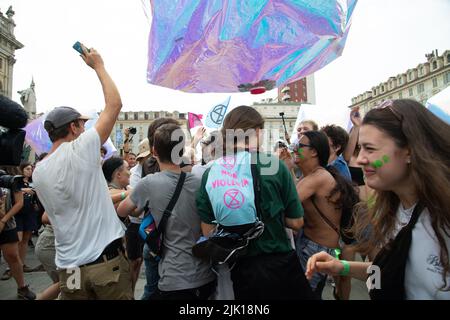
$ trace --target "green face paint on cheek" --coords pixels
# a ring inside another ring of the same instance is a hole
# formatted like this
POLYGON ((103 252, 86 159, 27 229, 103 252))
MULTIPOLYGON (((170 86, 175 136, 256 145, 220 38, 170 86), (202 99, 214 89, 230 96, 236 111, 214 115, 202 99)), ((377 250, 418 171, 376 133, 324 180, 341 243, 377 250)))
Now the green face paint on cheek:
POLYGON ((303 148, 298 148, 297 152, 298 152, 300 159, 304 159, 303 150, 303 148))
POLYGON ((371 166, 375 168, 380 168, 385 164, 387 164, 390 160, 389 156, 385 155, 382 158, 382 160, 375 160, 375 161, 371 163, 371 166))
POLYGON ((371 162, 371 166, 375 168, 381 168, 383 166, 383 162, 380 160, 375 160, 372 164, 371 162))

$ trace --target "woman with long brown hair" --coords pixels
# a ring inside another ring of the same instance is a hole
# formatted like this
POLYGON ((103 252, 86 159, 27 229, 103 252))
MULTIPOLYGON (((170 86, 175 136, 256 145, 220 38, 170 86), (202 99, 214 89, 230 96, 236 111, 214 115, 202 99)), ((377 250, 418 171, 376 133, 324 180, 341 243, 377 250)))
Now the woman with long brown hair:
POLYGON ((410 100, 388 100, 376 108, 368 112, 360 129, 359 143, 362 147, 357 161, 364 169, 366 184, 375 190, 375 198, 364 208, 367 214, 356 214, 355 233, 358 243, 356 250, 376 258, 372 263, 340 261, 323 252, 314 255, 308 262, 306 274, 308 278, 318 271, 334 275, 339 274, 366 280, 369 272, 376 272, 368 280, 376 280, 371 287, 370 294, 372 299, 450 299, 449 249, 450 245, 450 126, 441 120, 416 101, 410 100))

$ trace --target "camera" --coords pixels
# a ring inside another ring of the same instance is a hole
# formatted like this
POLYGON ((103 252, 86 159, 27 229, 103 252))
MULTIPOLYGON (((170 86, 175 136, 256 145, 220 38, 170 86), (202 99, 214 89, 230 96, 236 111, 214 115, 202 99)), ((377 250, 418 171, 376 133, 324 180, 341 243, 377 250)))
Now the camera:
POLYGON ((0 165, 7 165, 18 166, 20 163, 26 131, 19 129, 26 126, 28 118, 27 114, 21 106, 8 98, 0 94, 0 165))
POLYGON ((278 141, 277 143, 277 147, 280 148, 288 148, 287 144, 282 141, 278 141))
POLYGON ((137 129, 134 127, 129 127, 129 133, 133 135, 135 135, 137 133, 137 129))
POLYGON ((17 191, 19 185, 23 180, 24 176, 20 175, 12 176, 7 174, 4 170, 0 170, 0 188, 5 188, 13 190, 13 191, 17 191))

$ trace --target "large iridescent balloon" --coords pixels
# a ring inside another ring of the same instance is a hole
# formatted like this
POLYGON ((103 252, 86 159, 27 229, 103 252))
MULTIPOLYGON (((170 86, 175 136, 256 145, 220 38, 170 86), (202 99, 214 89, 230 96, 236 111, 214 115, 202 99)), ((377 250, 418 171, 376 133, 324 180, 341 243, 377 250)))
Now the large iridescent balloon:
POLYGON ((149 40, 149 59, 147 79, 149 83, 188 92, 230 92, 249 91, 252 87, 262 86, 271 89, 304 77, 320 69, 342 54, 350 26, 351 17, 357 0, 172 0, 150 0, 152 8, 152 25, 149 40))

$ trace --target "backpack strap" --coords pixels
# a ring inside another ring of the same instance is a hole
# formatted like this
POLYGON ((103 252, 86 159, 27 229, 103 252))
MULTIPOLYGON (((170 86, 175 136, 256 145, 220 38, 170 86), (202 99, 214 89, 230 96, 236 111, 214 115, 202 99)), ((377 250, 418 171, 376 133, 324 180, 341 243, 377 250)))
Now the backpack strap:
MULTIPOLYGON (((165 230, 168 219, 172 213, 172 211, 181 193, 182 188, 186 177, 186 173, 182 171, 179 178, 175 191, 169 203, 163 213, 162 219, 161 220, 158 226, 158 230, 161 235, 161 243, 163 243, 165 230)), ((161 252, 162 250, 162 245, 161 247, 161 252)))
POLYGON ((251 170, 253 181, 254 192, 255 198, 255 206, 257 214, 258 219, 262 222, 262 213, 260 205, 260 195, 261 191, 260 178, 256 165, 257 161, 258 153, 251 153, 252 157, 251 158, 251 170))
POLYGON ((315 198, 314 195, 311 199, 312 202, 315 208, 321 217, 340 237, 341 235, 339 229, 326 217, 318 207, 315 202, 314 199, 315 198))

